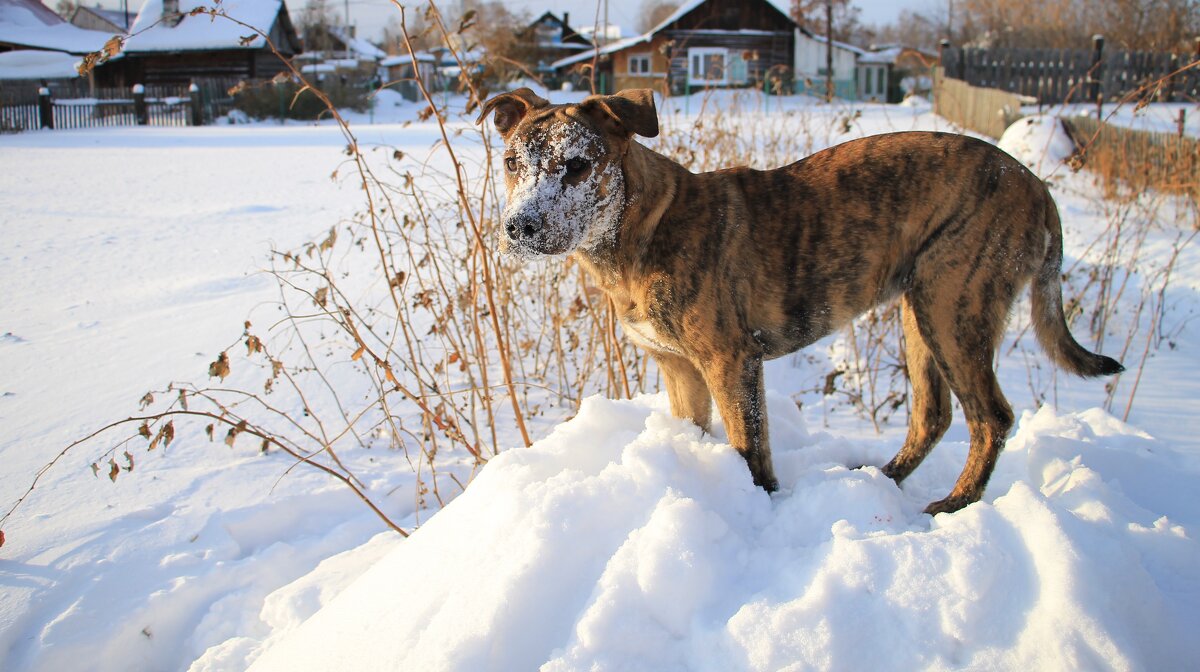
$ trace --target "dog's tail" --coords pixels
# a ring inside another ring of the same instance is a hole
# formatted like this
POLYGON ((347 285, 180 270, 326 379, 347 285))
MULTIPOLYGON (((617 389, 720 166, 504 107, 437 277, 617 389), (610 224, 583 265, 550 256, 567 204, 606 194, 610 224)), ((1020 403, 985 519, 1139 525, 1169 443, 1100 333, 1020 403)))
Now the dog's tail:
POLYGON ((1081 376, 1089 377, 1118 374, 1125 368, 1117 361, 1109 357, 1090 352, 1079 344, 1070 333, 1063 310, 1061 275, 1063 248, 1062 229, 1057 207, 1048 193, 1045 223, 1048 243, 1043 262, 1031 285, 1032 311, 1032 320, 1038 340, 1052 360, 1063 369, 1081 376))

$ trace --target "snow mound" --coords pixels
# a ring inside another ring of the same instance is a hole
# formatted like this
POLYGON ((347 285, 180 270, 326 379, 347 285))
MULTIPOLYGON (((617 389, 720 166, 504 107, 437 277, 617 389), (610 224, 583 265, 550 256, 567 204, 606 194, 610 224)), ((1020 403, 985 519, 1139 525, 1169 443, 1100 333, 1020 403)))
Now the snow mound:
POLYGON ((1035 115, 1020 119, 1008 127, 998 142, 999 147, 1026 165, 1040 177, 1045 178, 1060 168, 1076 151, 1075 145, 1060 119, 1051 115, 1035 115))
MULTIPOLYGON (((514 449, 493 458, 468 490, 298 627, 283 635, 255 663, 252 670, 573 670, 980 669, 1185 669, 1200 655, 1200 640, 1191 635, 1200 624, 1200 548, 1182 526, 1200 522, 1200 506, 1182 485, 1195 480, 1155 440, 1096 409, 1078 414, 1026 413, 1000 461, 986 501, 934 519, 919 512, 929 500, 947 492, 966 456, 963 443, 945 442, 900 490, 875 467, 849 468, 862 463, 880 464, 896 446, 863 446, 805 429, 802 417, 788 397, 770 395, 771 433, 782 490, 771 497, 753 486, 743 461, 728 445, 669 415, 662 395, 626 401, 589 399, 575 418, 529 449, 514 449)), ((285 600, 268 600, 277 612, 285 600)))

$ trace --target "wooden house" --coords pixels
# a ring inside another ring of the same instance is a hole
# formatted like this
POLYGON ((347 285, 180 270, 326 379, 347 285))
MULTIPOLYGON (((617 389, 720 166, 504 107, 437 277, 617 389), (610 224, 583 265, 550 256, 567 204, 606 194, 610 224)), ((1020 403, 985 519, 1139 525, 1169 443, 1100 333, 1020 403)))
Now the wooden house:
MULTIPOLYGON (((816 34, 803 27, 798 27, 796 32, 795 73, 795 90, 817 96, 824 96, 826 91, 826 80, 830 76, 828 72, 829 44, 825 36, 816 34)), ((860 99, 860 79, 859 58, 865 53, 863 49, 834 40, 832 46, 834 96, 844 99, 860 99)))
POLYGON ((869 48, 859 58, 859 73, 860 99, 892 103, 901 102, 907 94, 929 95, 932 87, 932 68, 938 61, 938 55, 895 44, 869 48))
POLYGON ((121 35, 128 34, 129 30, 136 18, 136 13, 113 9, 106 9, 97 4, 92 7, 81 5, 77 6, 70 16, 70 23, 83 29, 92 30, 121 35))
MULTIPOLYGON (((262 36, 231 20, 204 14, 190 15, 193 8, 213 6, 203 0, 146 0, 138 14, 124 49, 119 56, 97 68, 97 82, 107 86, 130 86, 134 84, 184 84, 201 80, 235 81, 268 79, 287 69, 262 36)), ((216 7, 229 16, 265 32, 283 57, 291 58, 303 50, 284 0, 226 0, 216 7)))
POLYGON ((780 73, 788 80, 794 67, 797 24, 768 0, 692 0, 683 4, 672 14, 644 35, 625 39, 557 61, 553 66, 556 70, 594 76, 598 91, 611 92, 628 88, 652 88, 667 93, 679 94, 703 88, 748 87, 762 86, 770 73, 780 73), (589 72, 595 58, 596 73, 589 72))
POLYGON ((569 24, 569 13, 564 12, 562 19, 548 11, 529 24, 518 36, 528 60, 534 71, 544 78, 553 78, 556 73, 552 66, 554 62, 592 49, 594 45, 588 39, 572 28, 569 24))

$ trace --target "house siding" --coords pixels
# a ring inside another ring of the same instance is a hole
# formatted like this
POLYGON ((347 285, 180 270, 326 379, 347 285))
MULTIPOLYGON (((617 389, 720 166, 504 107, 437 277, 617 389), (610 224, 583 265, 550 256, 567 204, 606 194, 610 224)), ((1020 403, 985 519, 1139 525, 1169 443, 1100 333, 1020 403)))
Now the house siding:
POLYGON ((670 75, 673 82, 678 82, 677 88, 688 81, 688 48, 722 47, 732 53, 740 53, 746 62, 747 72, 747 86, 757 86, 761 84, 767 71, 776 66, 791 68, 793 63, 793 37, 790 31, 769 32, 765 34, 740 32, 665 31, 667 38, 675 41, 675 46, 671 51, 670 75))

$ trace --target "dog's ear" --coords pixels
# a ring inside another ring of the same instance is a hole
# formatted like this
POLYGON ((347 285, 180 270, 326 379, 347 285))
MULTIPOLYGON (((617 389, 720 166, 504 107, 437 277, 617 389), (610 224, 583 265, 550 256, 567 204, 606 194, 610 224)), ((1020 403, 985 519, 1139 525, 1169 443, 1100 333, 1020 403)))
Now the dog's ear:
POLYGON ((646 137, 655 137, 659 134, 658 120, 653 91, 649 89, 630 89, 621 91, 614 95, 587 97, 580 105, 580 109, 590 114, 603 116, 603 121, 614 125, 614 130, 623 132, 626 137, 636 134, 646 137))
POLYGON ((549 105, 549 101, 540 97, 528 88, 522 87, 511 92, 500 94, 488 100, 484 103, 476 124, 481 124, 489 113, 494 113, 494 125, 506 141, 509 134, 531 109, 538 109, 549 105))

